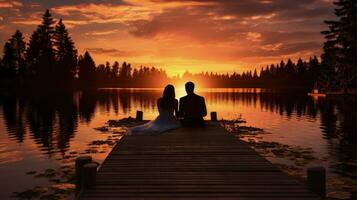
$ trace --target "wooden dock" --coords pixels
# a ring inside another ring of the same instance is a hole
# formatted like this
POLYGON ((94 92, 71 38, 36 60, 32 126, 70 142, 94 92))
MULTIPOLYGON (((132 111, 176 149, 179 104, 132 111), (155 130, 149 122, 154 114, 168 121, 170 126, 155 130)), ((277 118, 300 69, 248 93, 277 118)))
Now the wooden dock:
POLYGON ((308 200, 319 199, 316 195, 311 193, 302 184, 283 173, 276 167, 264 158, 259 155, 245 143, 237 139, 234 135, 229 133, 217 123, 209 122, 205 128, 182 128, 157 136, 124 136, 113 149, 101 166, 97 174, 96 186, 80 192, 79 199, 84 200, 105 199, 146 199, 154 200, 163 199, 221 199, 228 200, 239 199, 246 200, 250 199, 279 200, 308 200))

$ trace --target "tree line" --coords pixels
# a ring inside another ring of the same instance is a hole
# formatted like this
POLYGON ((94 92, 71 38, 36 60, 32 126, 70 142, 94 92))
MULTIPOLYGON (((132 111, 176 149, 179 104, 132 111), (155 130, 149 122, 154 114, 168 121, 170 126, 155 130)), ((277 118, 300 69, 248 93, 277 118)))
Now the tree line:
POLYGON ((287 87, 310 88, 315 87, 326 90, 356 88, 357 76, 357 40, 356 33, 357 27, 356 0, 337 0, 335 14, 338 20, 332 21, 325 21, 330 29, 321 33, 325 35, 326 40, 320 62, 316 56, 306 61, 299 59, 295 62, 290 59, 276 64, 272 64, 258 70, 247 71, 242 73, 221 73, 205 72, 193 74, 187 71, 181 76, 169 77, 165 71, 159 68, 142 66, 138 68, 133 68, 130 63, 124 62, 120 65, 117 61, 112 64, 108 62, 97 65, 88 51, 78 57, 78 52, 72 39, 61 18, 56 22, 52 17, 50 11, 46 10, 42 18, 42 22, 32 34, 28 43, 25 42, 22 32, 17 30, 4 45, 3 56, 0 60, 0 78, 8 79, 32 81, 40 83, 54 83, 75 85, 82 88, 101 87, 161 87, 170 82, 176 83, 189 80, 198 82, 207 87, 287 87))
POLYGON ((267 66, 259 71, 257 69, 240 73, 215 73, 211 72, 191 73, 187 71, 180 76, 169 77, 164 70, 151 67, 140 66, 139 68, 132 68, 129 63, 124 62, 119 67, 119 62, 115 61, 112 65, 108 62, 104 64, 100 64, 96 67, 93 60, 87 51, 84 55, 79 57, 79 77, 87 78, 91 79, 80 81, 84 83, 94 83, 106 87, 162 87, 168 83, 177 83, 184 84, 185 81, 193 81, 204 87, 271 87, 280 88, 284 87, 305 88, 311 88, 317 80, 318 74, 322 71, 320 62, 317 57, 312 57, 309 61, 305 61, 298 59, 296 63, 289 59, 286 62, 282 61, 278 64, 272 64, 267 66))
POLYGON ((313 57, 308 61, 303 61, 300 57, 295 64, 290 58, 286 61, 282 61, 278 64, 272 64, 260 69, 259 72, 256 68, 252 71, 248 71, 241 73, 228 73, 224 74, 220 73, 204 72, 197 74, 192 74, 188 72, 185 72, 182 77, 173 78, 175 82, 180 82, 180 79, 197 81, 203 84, 207 87, 262 87, 285 88, 283 87, 298 88, 311 88, 317 80, 318 74, 322 71, 320 63, 317 57, 313 57))

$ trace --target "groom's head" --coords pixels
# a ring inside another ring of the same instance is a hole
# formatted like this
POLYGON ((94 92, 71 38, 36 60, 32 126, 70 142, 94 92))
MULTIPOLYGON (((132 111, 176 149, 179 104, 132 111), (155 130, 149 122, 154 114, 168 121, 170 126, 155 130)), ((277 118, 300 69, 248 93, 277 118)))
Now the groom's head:
POLYGON ((187 82, 185 85, 185 87, 187 94, 193 94, 194 92, 194 88, 195 86, 193 82, 187 82))

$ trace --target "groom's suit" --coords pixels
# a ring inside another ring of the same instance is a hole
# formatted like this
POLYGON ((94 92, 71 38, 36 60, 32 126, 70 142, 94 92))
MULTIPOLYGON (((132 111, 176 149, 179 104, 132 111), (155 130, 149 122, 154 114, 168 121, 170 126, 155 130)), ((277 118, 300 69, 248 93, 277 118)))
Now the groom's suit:
POLYGON ((179 116, 184 119, 182 119, 182 124, 185 126, 202 126, 204 125, 204 121, 203 117, 207 115, 207 111, 205 101, 206 100, 202 97, 193 93, 180 98, 179 107, 179 116))

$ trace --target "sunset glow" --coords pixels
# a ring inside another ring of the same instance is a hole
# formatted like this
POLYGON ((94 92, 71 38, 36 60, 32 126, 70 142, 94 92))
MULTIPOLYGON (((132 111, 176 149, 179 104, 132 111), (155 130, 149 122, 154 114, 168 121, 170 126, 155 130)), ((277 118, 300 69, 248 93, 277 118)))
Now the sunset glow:
POLYGON ((308 0, 296 1, 276 0, 272 1, 260 0, 224 1, 204 0, 180 1, 171 0, 167 1, 161 0, 104 0, 100 1, 84 0, 77 1, 13 0, 0 0, 0 42, 1 46, 18 28, 24 32, 27 41, 32 32, 41 21, 41 16, 46 8, 50 8, 55 19, 63 18, 64 22, 69 29, 80 53, 88 50, 93 56, 97 65, 106 61, 130 62, 135 68, 141 65, 161 67, 166 70, 169 75, 181 74, 187 70, 191 72, 211 71, 224 72, 240 72, 250 69, 259 68, 267 64, 279 62, 282 58, 289 58, 296 59, 300 57, 306 59, 314 55, 320 56, 323 38, 319 32, 327 28, 322 21, 332 18, 332 2, 325 0, 308 0))
POLYGON ((0 0, 0 180, 0 199, 156 199, 178 198, 183 199, 260 199, 266 196, 272 199, 357 199, 357 136, 357 33, 357 0, 90 0, 0 0))

